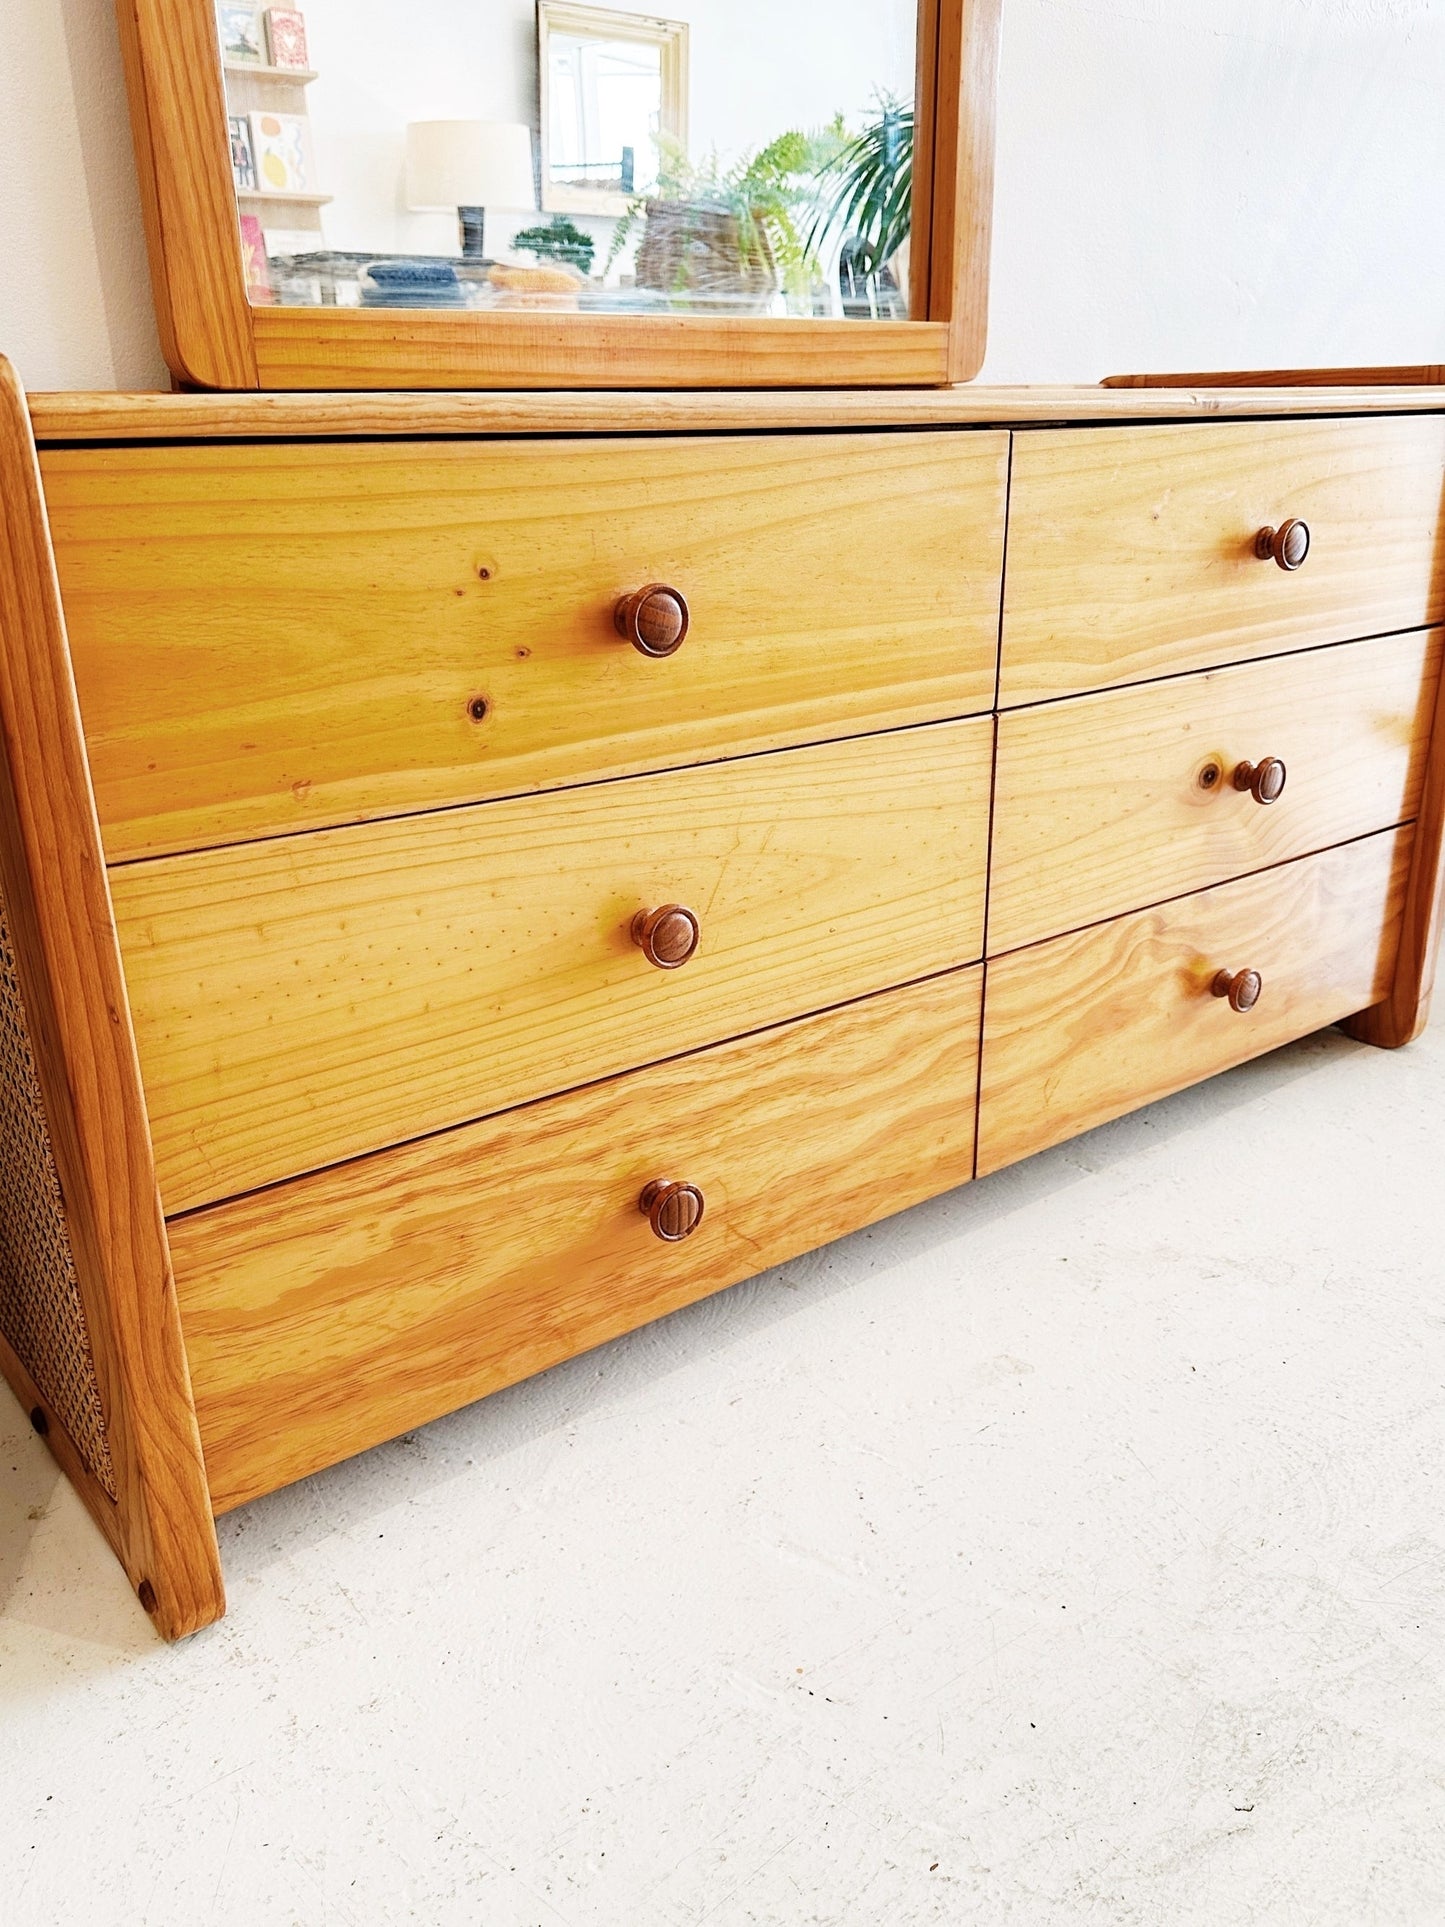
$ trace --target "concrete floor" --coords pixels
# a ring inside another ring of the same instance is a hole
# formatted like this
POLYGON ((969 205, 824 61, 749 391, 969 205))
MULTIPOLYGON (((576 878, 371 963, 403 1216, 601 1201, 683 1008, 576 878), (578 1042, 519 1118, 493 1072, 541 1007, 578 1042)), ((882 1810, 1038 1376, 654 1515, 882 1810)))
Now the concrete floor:
POLYGON ((4 1392, 0 1401, 0 1909, 7 1927, 384 1927, 733 1927, 733 1923, 1089 1927, 1440 1927, 1445 1892, 1445 1027, 1391 1057, 1328 1033, 797 1263, 222 1521, 231 1616, 179 1649, 159 1647, 76 1501, 4 1392))

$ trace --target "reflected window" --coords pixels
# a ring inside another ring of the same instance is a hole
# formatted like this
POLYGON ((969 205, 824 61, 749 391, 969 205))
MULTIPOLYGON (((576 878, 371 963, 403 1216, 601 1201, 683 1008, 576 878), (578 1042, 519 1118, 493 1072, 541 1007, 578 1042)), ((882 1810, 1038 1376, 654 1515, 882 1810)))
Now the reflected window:
POLYGON ((543 206, 548 210, 620 215, 634 196, 649 193, 656 184, 660 152, 686 148, 688 27, 684 23, 622 14, 607 9, 542 2, 538 6, 543 206))

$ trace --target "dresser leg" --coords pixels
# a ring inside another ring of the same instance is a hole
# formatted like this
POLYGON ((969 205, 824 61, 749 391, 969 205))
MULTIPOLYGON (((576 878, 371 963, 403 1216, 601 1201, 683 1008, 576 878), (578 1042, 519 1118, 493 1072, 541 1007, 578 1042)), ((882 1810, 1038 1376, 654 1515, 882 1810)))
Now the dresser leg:
POLYGON ((1438 683, 1430 752, 1415 829, 1411 872, 1403 918, 1394 983, 1389 999, 1355 1016, 1342 1025, 1347 1034, 1362 1042, 1392 1050, 1416 1040, 1428 1023, 1441 935, 1441 897, 1445 882, 1445 676, 1443 672, 1438 683))
POLYGON ((0 1368, 106 1536, 157 1631, 169 1639, 195 1631, 225 1611, 219 1557, 100 837, 26 401, 9 364, 0 357, 0 1146, 0 1243, 9 1287, 0 1299, 0 1368))
POLYGON ((1414 1041, 1422 1032, 1428 1021, 1430 1005, 1428 997, 1415 1004, 1412 1011, 1407 1002, 1399 1008, 1394 996, 1384 1002, 1343 1021, 1340 1028, 1353 1039, 1382 1049, 1397 1049, 1414 1041))

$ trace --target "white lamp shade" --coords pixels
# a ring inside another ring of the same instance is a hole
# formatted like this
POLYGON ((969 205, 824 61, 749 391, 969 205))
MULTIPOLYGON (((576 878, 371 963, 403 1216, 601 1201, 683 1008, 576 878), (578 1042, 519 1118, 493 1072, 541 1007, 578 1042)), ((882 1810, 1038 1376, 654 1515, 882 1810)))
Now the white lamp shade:
POLYGON ((407 202, 413 210, 454 210, 462 205, 533 210, 535 202, 531 128, 525 124, 458 120, 437 120, 408 123, 406 139, 407 202))

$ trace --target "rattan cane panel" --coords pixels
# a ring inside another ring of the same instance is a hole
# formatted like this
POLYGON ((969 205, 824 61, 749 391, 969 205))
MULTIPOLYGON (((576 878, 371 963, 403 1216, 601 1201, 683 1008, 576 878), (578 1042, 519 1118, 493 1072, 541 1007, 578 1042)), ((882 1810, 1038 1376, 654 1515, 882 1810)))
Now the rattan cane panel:
POLYGON ((75 1268, 64 1203, 51 1146, 4 904, 0 899, 0 1330, 70 1437, 86 1466, 112 1499, 117 1496, 102 1407, 75 1268))

